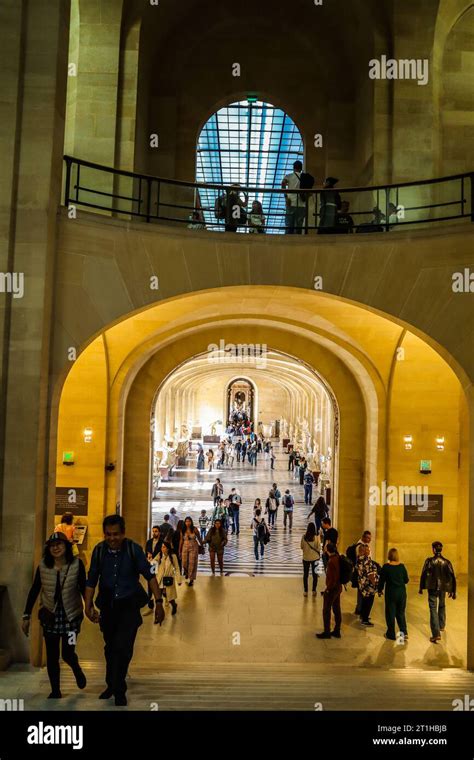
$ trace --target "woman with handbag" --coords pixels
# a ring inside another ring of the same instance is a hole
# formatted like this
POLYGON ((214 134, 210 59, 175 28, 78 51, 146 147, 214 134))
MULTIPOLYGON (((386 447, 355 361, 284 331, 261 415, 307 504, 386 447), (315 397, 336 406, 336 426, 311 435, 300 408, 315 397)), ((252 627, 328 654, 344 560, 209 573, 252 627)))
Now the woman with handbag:
POLYGON ((201 540, 198 528, 194 526, 192 518, 188 515, 185 519, 184 529, 181 535, 179 553, 182 560, 182 569, 184 577, 188 580, 188 586, 192 587, 197 576, 198 562, 198 558, 199 554, 204 554, 205 550, 201 540))
POLYGON ((83 689, 86 685, 86 678, 80 666, 75 647, 83 617, 83 598, 85 594, 86 574, 83 561, 73 555, 72 545, 64 533, 56 532, 50 536, 45 545, 43 556, 36 571, 33 584, 28 595, 22 622, 22 629, 25 635, 29 635, 31 613, 37 598, 41 593, 38 616, 42 627, 46 648, 48 674, 51 686, 51 692, 48 698, 53 699, 61 698, 59 657, 61 644, 63 660, 72 668, 78 688, 83 689))
POLYGON ((177 589, 176 585, 182 585, 182 578, 177 557, 170 542, 164 541, 159 554, 153 563, 156 568, 156 577, 158 585, 163 591, 163 595, 172 608, 172 615, 175 615, 177 611, 177 589))
POLYGON ((205 541, 209 546, 210 561, 212 574, 215 575, 215 559, 217 555, 220 572, 223 575, 223 566, 224 548, 227 543, 227 535, 220 519, 216 519, 213 526, 211 527, 206 536, 205 541))
POLYGON ((303 565, 304 573, 303 578, 304 592, 304 596, 308 597, 308 581, 310 568, 312 573, 312 592, 313 598, 317 593, 318 576, 316 572, 316 565, 319 561, 321 556, 320 549, 320 543, 319 538, 316 533, 316 527, 314 523, 310 522, 304 535, 301 540, 301 547, 303 554, 303 565))

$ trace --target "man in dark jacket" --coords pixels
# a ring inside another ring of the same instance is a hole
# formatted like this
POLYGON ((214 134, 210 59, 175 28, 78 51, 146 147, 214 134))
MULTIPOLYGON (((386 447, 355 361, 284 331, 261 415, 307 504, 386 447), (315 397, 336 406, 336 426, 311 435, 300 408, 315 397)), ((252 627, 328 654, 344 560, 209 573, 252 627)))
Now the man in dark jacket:
POLYGON ((99 699, 109 699, 114 695, 116 706, 127 706, 126 689, 126 677, 138 629, 142 624, 140 608, 147 603, 147 595, 140 582, 140 574, 148 581, 156 601, 155 622, 161 624, 164 618, 164 612, 162 602, 162 591, 141 547, 126 537, 124 520, 122 516, 114 514, 104 518, 103 523, 104 540, 94 547, 85 592, 85 614, 92 623, 99 623, 105 644, 104 652, 106 661, 106 679, 107 687, 100 695, 99 699), (95 590, 98 585, 99 591, 95 604, 100 611, 100 616, 94 605, 95 590))
POLYGON ((340 582, 340 562, 336 545, 330 541, 326 547, 326 552, 328 557, 328 561, 326 569, 326 589, 323 594, 324 598, 323 609, 324 632, 315 635, 320 639, 328 639, 332 637, 341 638, 340 632, 342 616, 341 617, 340 597, 342 590, 342 586, 340 582), (331 616, 331 609, 334 614, 335 624, 333 632, 330 630, 331 616))
POLYGON ((170 514, 165 514, 163 519, 164 521, 159 527, 160 533, 160 537, 162 542, 167 541, 171 541, 172 536, 174 532, 170 520, 170 514))
POLYGON ((145 553, 148 559, 154 559, 161 550, 163 540, 160 534, 160 530, 159 526, 155 525, 152 529, 152 536, 147 541, 145 545, 145 553))
POLYGON ((440 633, 445 630, 446 620, 445 598, 446 592, 451 599, 456 599, 456 579, 452 563, 442 555, 443 543, 436 541, 432 543, 433 556, 426 559, 421 574, 419 591, 420 595, 425 588, 428 592, 428 600, 430 612, 431 642, 436 644, 441 638, 440 633))
POLYGON ((354 614, 360 617, 362 605, 362 595, 359 589, 358 575, 357 570, 357 563, 359 556, 359 546, 369 546, 369 557, 370 555, 371 532, 369 530, 365 530, 362 535, 361 539, 360 539, 346 549, 346 555, 351 561, 354 567, 354 571, 352 579, 352 587, 357 589, 357 602, 354 614))

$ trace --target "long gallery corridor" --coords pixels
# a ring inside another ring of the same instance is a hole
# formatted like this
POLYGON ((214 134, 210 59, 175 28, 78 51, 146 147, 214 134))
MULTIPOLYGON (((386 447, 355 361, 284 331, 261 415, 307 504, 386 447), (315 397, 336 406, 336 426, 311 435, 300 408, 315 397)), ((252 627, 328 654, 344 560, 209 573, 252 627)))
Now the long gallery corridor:
MULTIPOLYGON (((196 526, 202 509, 206 510, 208 516, 212 517, 213 501, 210 495, 215 478, 219 477, 224 487, 224 499, 230 492, 232 487, 236 487, 241 494, 242 504, 240 511, 240 536, 232 535, 230 529, 225 554, 224 574, 229 575, 301 576, 301 557, 300 542, 307 523, 306 519, 311 509, 304 504, 304 488, 288 469, 288 456, 281 451, 278 443, 273 443, 276 456, 274 471, 270 467, 270 458, 266 459, 263 453, 259 455, 256 467, 250 465, 247 458, 245 463, 234 461, 233 467, 225 466, 221 471, 214 466, 211 473, 206 469, 200 472, 196 469, 195 458, 191 461, 192 467, 177 469, 171 480, 162 483, 158 492, 159 498, 153 501, 152 514, 154 524, 161 524, 166 513, 174 506, 182 519, 190 514, 196 526), (282 494, 288 488, 295 499, 292 533, 283 527, 283 507, 278 508, 276 524, 272 530, 270 543, 266 547, 263 561, 255 561, 253 546, 253 533, 250 527, 255 499, 260 498, 263 506, 274 481, 282 494)), ((207 552, 199 561, 199 573, 210 575, 209 556, 207 552)))

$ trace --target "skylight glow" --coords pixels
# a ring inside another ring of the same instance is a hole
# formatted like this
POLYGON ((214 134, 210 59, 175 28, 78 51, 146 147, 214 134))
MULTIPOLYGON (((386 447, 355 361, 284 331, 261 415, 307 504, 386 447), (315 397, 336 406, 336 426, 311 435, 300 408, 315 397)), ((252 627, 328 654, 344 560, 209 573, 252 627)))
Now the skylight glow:
MULTIPOLYGON (((238 183, 245 187, 280 188, 283 177, 292 171, 294 160, 303 160, 303 143, 301 135, 293 120, 282 110, 262 101, 250 102, 244 100, 222 108, 210 117, 202 129, 197 145, 196 182, 227 185, 238 183)), ((268 233, 283 233, 285 223, 285 200, 283 194, 257 193, 249 193, 248 211, 256 198, 262 203, 268 233)), ((200 188, 198 204, 203 210, 203 216, 208 229, 224 229, 223 222, 218 223, 213 210, 219 190, 200 188)), ((239 231, 246 232, 242 226, 239 231)))

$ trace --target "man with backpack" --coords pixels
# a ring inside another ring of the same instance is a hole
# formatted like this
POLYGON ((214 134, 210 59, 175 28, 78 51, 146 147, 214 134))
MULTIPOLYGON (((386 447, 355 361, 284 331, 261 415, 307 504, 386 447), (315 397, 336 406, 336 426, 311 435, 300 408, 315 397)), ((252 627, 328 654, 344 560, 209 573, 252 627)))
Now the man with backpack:
POLYGON ((274 527, 277 511, 277 504, 274 491, 271 489, 268 496, 266 500, 265 509, 265 514, 268 514, 269 525, 274 527))
MULTIPOLYGON (((285 225, 287 234, 301 234, 303 230, 303 225, 306 214, 307 200, 306 196, 310 194, 295 192, 289 192, 286 196, 286 210, 285 225)), ((292 191, 312 188, 314 184, 314 178, 309 174, 302 171, 303 167, 301 160, 296 160, 293 165, 293 172, 285 176, 281 185, 283 189, 287 188, 292 191)))
POLYGON ((127 706, 126 689, 126 677, 138 629, 142 624, 140 609, 148 603, 148 595, 140 582, 140 574, 146 579, 155 598, 155 623, 161 624, 164 618, 161 589, 141 547, 125 536, 125 523, 123 517, 119 515, 106 516, 103 522, 104 540, 94 547, 85 592, 85 614, 91 622, 99 624, 105 642, 106 674, 107 688, 100 694, 99 699, 108 699, 114 696, 116 706, 127 706), (94 606, 94 594, 98 583, 99 593, 95 603, 100 611, 100 616, 94 606))
POLYGON ((354 566, 354 572, 352 580, 352 587, 357 588, 357 602, 354 614, 360 616, 361 612, 363 599, 362 594, 359 588, 358 576, 356 568, 359 555, 359 546, 369 546, 368 556, 370 557, 370 552, 371 532, 366 529, 363 533, 361 538, 355 543, 346 548, 346 554, 354 566))
POLYGON ((286 530, 287 524, 287 519, 289 524, 289 532, 292 532, 293 517, 294 505, 294 499, 289 490, 287 489, 285 493, 283 501, 284 515, 284 527, 286 530))
POLYGON ((278 509, 280 505, 281 501, 281 493, 276 482, 272 484, 272 488, 271 490, 273 491, 276 502, 276 506, 275 521, 277 521, 278 517, 278 509))
POLYGON ((342 638, 340 632, 342 619, 340 603, 340 597, 342 590, 341 567, 340 558, 337 552, 337 548, 334 543, 329 542, 326 547, 326 552, 328 559, 326 570, 326 588, 323 594, 324 599, 323 606, 323 614, 324 632, 315 634, 318 639, 342 638), (334 615, 334 628, 331 632, 331 610, 334 615))
POLYGON ((269 542, 269 531, 264 518, 261 514, 261 510, 257 508, 250 527, 253 531, 254 545, 255 558, 258 562, 259 558, 258 549, 260 545, 260 559, 262 559, 264 555, 264 546, 269 542))

